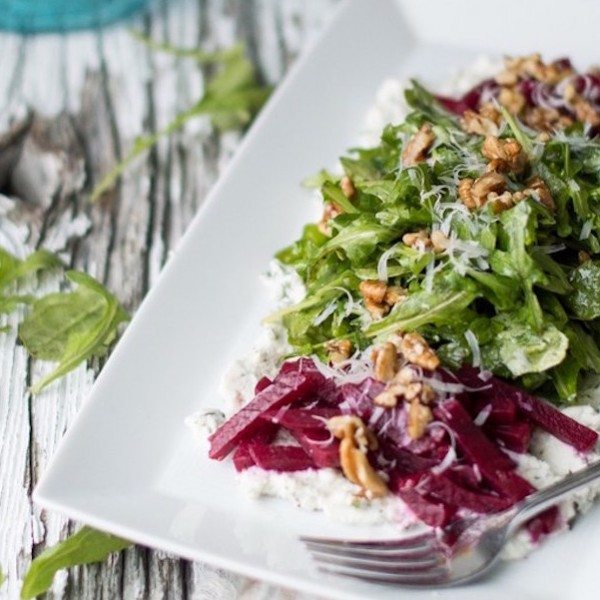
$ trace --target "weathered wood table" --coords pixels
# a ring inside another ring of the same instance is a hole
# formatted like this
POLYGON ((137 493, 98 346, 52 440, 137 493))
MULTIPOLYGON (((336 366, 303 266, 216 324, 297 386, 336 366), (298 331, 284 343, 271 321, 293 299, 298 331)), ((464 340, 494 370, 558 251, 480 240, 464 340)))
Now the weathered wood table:
MULTIPOLYGON (((205 119, 200 119, 162 143, 127 172, 114 194, 94 206, 88 202, 89 189, 130 147, 136 135, 156 131, 202 95, 203 69, 193 62, 152 52, 132 38, 128 26, 171 44, 211 49, 228 46, 238 39, 244 41, 265 82, 278 83, 298 53, 321 28, 337 0, 164 0, 154 3, 152 12, 99 32, 33 36, 0 33, 0 131, 7 132, 0 139, 0 245, 21 256, 40 246, 59 252, 67 264, 93 274, 118 296, 128 310, 134 312, 240 140, 241 133, 216 134, 205 119)), ((32 558, 70 533, 74 526, 58 515, 40 511, 30 500, 31 492, 86 395, 102 363, 85 364, 35 398, 26 389, 49 367, 30 360, 16 341, 17 314, 7 319, 13 330, 0 336, 0 566, 9 579, 0 590, 0 597, 18 598, 21 578, 32 558)), ((75 569, 56 578, 52 598, 181 598, 220 599, 299 598, 295 594, 146 549, 134 548, 102 565, 75 569)), ((46 277, 39 284, 45 290, 57 289, 58 280, 46 277)))

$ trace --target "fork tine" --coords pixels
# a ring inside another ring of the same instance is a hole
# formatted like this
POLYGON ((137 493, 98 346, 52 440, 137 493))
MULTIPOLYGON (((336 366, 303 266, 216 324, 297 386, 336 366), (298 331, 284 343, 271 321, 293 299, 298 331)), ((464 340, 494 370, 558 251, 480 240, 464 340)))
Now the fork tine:
POLYGON ((307 544, 323 548, 330 547, 342 547, 346 549, 362 549, 393 550, 400 550, 404 549, 411 550, 431 546, 438 541, 434 534, 430 532, 424 532, 424 533, 406 537, 390 540, 371 541, 355 540, 343 540, 332 538, 323 538, 306 536, 299 538, 307 544))
POLYGON ((310 543, 306 543, 308 550, 313 553, 321 556, 340 557, 347 557, 367 560, 372 559, 384 561, 415 560, 421 560, 429 558, 433 555, 440 553, 440 549, 433 544, 429 545, 416 546, 412 548, 403 548, 399 550, 394 549, 361 547, 357 548, 353 547, 349 548, 346 546, 325 545, 310 543))
POLYGON ((433 572, 446 565, 445 561, 441 555, 439 554, 417 560, 396 559, 395 561, 382 561, 375 558, 357 558, 345 556, 340 556, 320 555, 313 552, 313 557, 319 564, 323 564, 334 567, 341 567, 377 573, 397 574, 402 573, 433 572))
POLYGON ((398 584, 415 587, 426 587, 434 585, 442 585, 449 582, 449 572, 445 569, 441 568, 433 570, 421 572, 406 572, 386 573, 379 571, 367 571, 358 569, 319 565, 318 569, 322 572, 335 575, 349 577, 376 583, 391 584, 398 584))

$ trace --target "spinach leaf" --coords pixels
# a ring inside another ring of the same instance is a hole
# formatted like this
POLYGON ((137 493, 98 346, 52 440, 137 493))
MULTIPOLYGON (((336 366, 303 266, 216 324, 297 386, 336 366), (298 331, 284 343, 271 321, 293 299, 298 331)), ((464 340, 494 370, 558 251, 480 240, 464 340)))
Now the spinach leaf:
POLYGON ((47 385, 70 371, 83 361, 93 356, 99 356, 105 353, 108 347, 115 339, 119 325, 129 318, 118 302, 108 291, 91 277, 81 272, 69 271, 66 276, 78 286, 74 292, 50 294, 34 301, 32 305, 32 310, 19 327, 19 338, 28 351, 33 357, 58 363, 54 370, 32 386, 32 393, 38 393, 47 385))
POLYGON ((129 547, 131 543, 112 535, 95 530, 89 527, 83 527, 78 532, 51 548, 47 549, 33 560, 24 578, 21 594, 23 600, 34 598, 48 590, 56 573, 60 570, 76 566, 104 561, 111 554, 129 547))

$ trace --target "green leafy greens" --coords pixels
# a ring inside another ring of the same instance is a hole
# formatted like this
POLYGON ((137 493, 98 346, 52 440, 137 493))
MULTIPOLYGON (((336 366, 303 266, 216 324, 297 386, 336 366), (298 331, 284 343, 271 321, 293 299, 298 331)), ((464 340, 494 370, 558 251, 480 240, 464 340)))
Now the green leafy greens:
POLYGON ((56 573, 60 570, 76 566, 104 561, 112 552, 118 552, 129 547, 131 543, 115 536, 95 530, 89 527, 84 527, 75 534, 53 547, 46 550, 33 560, 24 578, 21 594, 22 599, 31 599, 47 591, 50 587, 56 573))
POLYGON ((206 52, 199 49, 186 49, 158 43, 138 33, 134 33, 135 37, 147 45, 151 50, 166 52, 180 58, 189 58, 201 65, 210 65, 218 67, 217 73, 207 80, 203 96, 193 106, 179 114, 162 129, 154 133, 137 138, 128 154, 110 171, 101 180, 92 191, 91 200, 95 201, 115 185, 118 179, 135 160, 154 146, 162 138, 182 129, 189 120, 204 115, 209 117, 214 127, 222 131, 244 127, 249 123, 267 100, 271 92, 271 88, 258 83, 254 66, 246 56, 244 48, 241 44, 237 44, 228 49, 211 52, 206 52))
POLYGON ((113 295, 91 277, 81 272, 68 271, 67 278, 78 286, 73 292, 49 294, 33 302, 31 311, 19 327, 19 338, 28 351, 33 357, 58 363, 54 370, 32 386, 32 392, 37 393, 47 385, 72 370, 79 364, 91 357, 105 354, 110 344, 115 340, 118 326, 129 318, 113 295))
POLYGON ((585 136, 581 124, 575 124, 544 141, 503 110, 505 125, 499 138, 516 138, 527 161, 523 170, 505 173, 508 192, 521 190, 536 177, 546 183, 556 207, 545 205, 536 194, 525 195, 511 207, 497 212, 490 203, 471 211, 461 201, 457 184, 465 178, 477 179, 485 173, 488 160, 481 151, 485 137, 464 132, 455 116, 447 112, 428 91, 414 81, 405 98, 413 110, 402 124, 386 126, 377 147, 352 149, 341 161, 343 175, 352 182, 352 194, 344 194, 341 176, 324 170, 307 182, 320 189, 325 206, 330 206, 327 228, 307 225, 301 238, 277 254, 278 261, 296 270, 307 288, 305 300, 270 317, 283 323, 296 354, 316 353, 325 359, 328 341, 345 338, 361 349, 398 331, 419 330, 435 348, 445 363, 455 368, 467 360, 481 360, 481 367, 530 387, 541 387, 545 394, 563 401, 574 401, 582 373, 600 373, 600 172, 600 141, 585 136), (384 315, 370 316, 359 288, 362 280, 384 280, 387 285, 402 288, 407 296, 384 315), (402 157, 407 141, 426 123, 436 138, 426 161, 404 167, 402 157), (439 231, 446 241, 443 249, 407 244, 403 239, 406 233, 439 231))

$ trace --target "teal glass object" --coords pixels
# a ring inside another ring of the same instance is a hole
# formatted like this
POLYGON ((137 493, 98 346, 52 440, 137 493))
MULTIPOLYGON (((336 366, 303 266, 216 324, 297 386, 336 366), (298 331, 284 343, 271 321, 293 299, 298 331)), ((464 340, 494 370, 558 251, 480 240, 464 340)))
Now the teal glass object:
POLYGON ((70 30, 98 27, 117 20, 134 12, 147 4, 147 0, 0 0, 0 29, 16 31, 23 33, 46 32, 58 32, 70 30))

